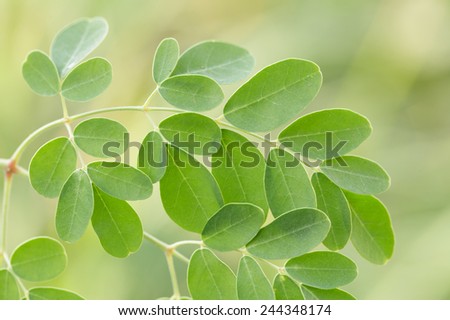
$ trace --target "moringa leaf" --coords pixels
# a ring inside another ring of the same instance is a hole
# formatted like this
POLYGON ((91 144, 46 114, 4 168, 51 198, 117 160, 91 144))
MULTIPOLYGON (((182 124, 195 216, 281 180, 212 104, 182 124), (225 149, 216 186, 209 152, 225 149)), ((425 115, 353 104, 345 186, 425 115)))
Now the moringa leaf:
POLYGON ((355 300, 355 297, 354 297, 350 294, 342 290, 338 289, 330 289, 328 290, 320 289, 304 285, 301 286, 301 287, 305 297, 305 300, 355 300))
POLYGON ((51 198, 58 197, 62 189, 64 184, 71 174, 76 169, 77 161, 77 157, 75 149, 69 139, 65 137, 59 137, 47 143, 38 150, 31 160, 29 169, 30 183, 37 192, 46 197, 51 198))
POLYGON ((316 201, 315 194, 308 176, 302 164, 289 152, 277 148, 271 150, 268 157, 265 173, 265 188, 268 202, 272 213, 275 218, 287 212, 304 207, 316 207, 316 201))
POLYGON ((349 205, 342 190, 332 182, 323 174, 318 172, 313 174, 312 178, 312 182, 317 198, 317 208, 321 210, 327 215, 330 220, 331 224, 330 232, 323 242, 325 246, 331 250, 340 250, 346 245, 350 237, 351 231, 351 214, 349 205))
POLYGON ((131 201, 148 199, 151 195, 153 190, 152 181, 141 171, 123 163, 111 162, 94 162, 88 165, 88 172, 89 176, 95 185, 104 192, 118 199, 131 201))
POLYGON ((274 291, 276 300, 304 300, 304 297, 299 286, 288 276, 285 275, 277 274, 274 281, 273 286, 274 291))
POLYGON ((120 200, 110 196, 94 186, 94 212, 92 218, 92 225, 102 245, 106 252, 115 257, 124 258, 133 253, 139 250, 143 239, 143 231, 142 224, 139 217, 134 210, 126 201, 120 200))
POLYGON ((56 215, 56 230, 60 238, 65 241, 72 243, 80 239, 85 232, 88 226, 93 213, 94 207, 93 188, 90 180, 86 172, 81 169, 78 169, 69 177, 64 186, 60 195, 56 215))
POLYGON ((28 240, 17 247, 11 257, 11 265, 14 273, 21 278, 28 281, 37 282, 50 280, 56 277, 62 273, 66 267, 67 263, 67 257, 64 247, 57 241, 48 237, 39 237, 28 240))
POLYGON ((312 62, 298 59, 287 59, 268 66, 259 72, 235 92, 225 105, 224 110, 224 116, 229 122, 237 127, 253 132, 257 132, 270 131, 288 122, 307 106, 316 96, 321 86, 322 80, 322 76, 319 67, 312 62))
POLYGON ((105 19, 98 17, 88 19, 86 18, 80 19, 67 26, 57 34, 51 46, 51 57, 57 68, 61 77, 63 77, 97 47, 104 39, 108 32, 108 25, 105 19))
POLYGON ((198 249, 193 254, 190 260, 188 271, 187 280, 190 294, 194 300, 237 300, 236 277, 229 267, 215 256, 213 252, 208 249, 198 249))
POLYGON ((195 113, 182 113, 166 118, 160 123, 159 128, 162 135, 172 144, 186 151, 191 154, 209 155, 217 152, 221 146, 221 130, 214 120, 208 117, 195 113))
POLYGON ((112 66, 108 61, 102 58, 93 58, 76 67, 75 69, 70 72, 63 82, 61 92, 64 97, 73 101, 87 101, 92 99, 101 94, 110 84, 112 80, 112 66))
POLYGON ((57 288, 49 287, 36 287, 29 290, 29 300, 84 300, 84 298, 73 292, 66 290, 57 288))
POLYGON ((230 251, 238 249, 246 245, 258 232, 264 221, 264 212, 258 207, 248 203, 230 203, 220 208, 208 221, 202 232, 202 240, 207 246, 220 251, 230 251))
POLYGON ((300 118, 291 124, 280 133, 278 138, 280 142, 290 149, 301 153, 305 158, 323 160, 341 156, 353 150, 369 137, 372 131, 370 123, 364 116, 346 109, 329 109, 311 113, 300 118), (332 151, 336 147, 337 155, 332 151), (339 144, 343 146, 338 149, 339 144))
POLYGON ((331 289, 351 283, 357 277, 357 268, 354 262, 345 256, 336 252, 322 251, 318 251, 305 254, 301 256, 293 258, 287 261, 285 268, 289 275, 298 281, 311 286, 322 289, 331 289))
POLYGON ((272 287, 270 283, 257 261, 249 256, 243 256, 240 260, 237 275, 237 288, 238 298, 241 300, 274 300, 274 294, 272 287))
POLYGON ((82 122, 78 124, 74 131, 74 140, 78 147, 86 153, 95 157, 102 158, 114 157, 117 159, 127 148, 126 139, 128 135, 127 129, 121 124, 119 122, 104 118, 94 118, 82 122))
POLYGON ((0 269, 0 300, 20 300, 21 296, 19 290, 16 280, 11 272, 5 269, 0 269))
POLYGON ((319 210, 312 208, 303 208, 291 211, 280 216, 271 223, 260 230, 260 231, 252 241, 247 244, 247 249, 251 254, 264 259, 286 259, 306 253, 321 243, 329 231, 330 224, 329 220, 324 213, 319 210))
POLYGON ((268 207, 265 192, 264 181, 265 163, 264 158, 258 149, 249 141, 244 137, 233 131, 222 129, 222 148, 213 156, 212 163, 212 172, 216 180, 220 187, 225 203, 241 202, 244 203, 251 203, 261 208, 267 215, 268 207))
POLYGON ((394 248, 394 235, 391 222, 388 211, 382 203, 376 197, 365 195, 360 195, 348 192, 344 193, 349 202, 352 213, 352 220, 353 228, 351 238, 353 245, 361 256, 372 263, 382 265, 386 263, 392 256, 394 248))
POLYGON ((376 163, 367 159, 355 156, 345 156, 323 162, 320 167, 323 173, 338 186, 349 191, 360 194, 377 194, 387 190, 390 185, 390 178, 386 172, 376 163))
POLYGON ((222 84, 229 84, 243 79, 249 75, 254 65, 254 60, 248 51, 235 45, 223 42, 213 41, 206 41, 195 45, 182 54, 172 75, 187 74, 199 74, 207 76, 222 84))
POLYGON ((166 101, 176 107, 181 109, 198 112, 210 110, 218 106, 222 102, 224 95, 219 85, 213 79, 200 75, 177 75, 164 80, 159 87, 159 92, 166 101))
POLYGON ((45 96, 53 96, 59 93, 59 79, 58 72, 54 64, 46 54, 37 50, 30 53, 23 65, 22 70, 22 74, 26 82, 35 93, 45 96))
POLYGON ((153 78, 156 83, 159 84, 169 77, 176 65, 178 60, 179 54, 179 46, 177 41, 173 38, 166 38, 161 41, 155 53, 153 64, 153 78))
POLYGON ((210 217, 214 215, 224 203, 218 186, 214 178, 208 170, 194 158, 185 152, 173 146, 168 146, 168 164, 166 172, 160 183, 160 187, 161 199, 166 212, 173 221, 186 230, 194 232, 201 233, 210 217))
POLYGON ((139 151, 138 160, 138 168, 146 174, 150 178, 153 183, 155 183, 161 180, 165 173, 167 165, 167 151, 162 137, 157 131, 152 131, 145 137, 142 143, 139 151))

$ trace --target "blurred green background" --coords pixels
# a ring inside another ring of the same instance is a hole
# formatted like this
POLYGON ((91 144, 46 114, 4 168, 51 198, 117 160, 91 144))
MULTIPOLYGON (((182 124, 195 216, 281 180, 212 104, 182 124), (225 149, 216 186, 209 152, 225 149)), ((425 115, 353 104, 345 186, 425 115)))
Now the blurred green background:
MULTIPOLYGON (((71 103, 69 107, 72 114, 100 107, 141 104, 154 86, 151 80, 151 64, 154 51, 160 39, 170 36, 177 38, 183 50, 199 41, 210 39, 228 41, 246 47, 255 56, 257 63, 255 71, 280 59, 296 57, 312 60, 320 65, 324 76, 323 90, 307 111, 323 108, 346 107, 368 116, 374 127, 373 136, 354 153, 378 160, 392 176, 392 188, 380 197, 391 211, 397 242, 393 259, 385 266, 374 266, 360 259, 352 248, 344 251, 356 260, 360 268, 360 274, 356 281, 345 289, 362 299, 450 299, 450 172, 448 168, 450 152, 450 2, 446 0, 321 0, 266 1, 262 0, 195 1, 43 0, 10 1, 0 0, 0 158, 8 158, 21 141, 36 128, 62 116, 58 99, 36 97, 21 78, 21 64, 29 51, 36 48, 47 52, 52 38, 58 30, 75 19, 86 16, 104 16, 110 24, 110 35, 95 54, 107 57, 115 67, 113 83, 106 93, 92 102, 83 104, 71 103)), ((164 254, 146 242, 139 253, 122 260, 107 256, 91 228, 79 243, 66 246, 69 256, 69 267, 61 277, 49 284, 69 288, 91 299, 151 299, 172 294, 164 254)), ((55 201, 41 198, 23 177, 17 177, 14 185, 8 232, 9 253, 16 245, 33 236, 44 235, 55 236, 54 221, 55 201)), ((179 229, 164 215, 157 190, 150 200, 133 204, 142 217, 146 229, 168 242, 196 237, 179 229)), ((132 133, 132 139, 141 140, 149 128, 146 119, 132 113, 114 113, 110 117, 122 119, 132 133)), ((27 152, 21 162, 25 166, 40 144, 65 131, 56 129, 40 138, 27 152)), ((186 266, 177 263, 182 284, 186 266)), ((227 261, 236 268, 236 256, 226 256, 227 261)))

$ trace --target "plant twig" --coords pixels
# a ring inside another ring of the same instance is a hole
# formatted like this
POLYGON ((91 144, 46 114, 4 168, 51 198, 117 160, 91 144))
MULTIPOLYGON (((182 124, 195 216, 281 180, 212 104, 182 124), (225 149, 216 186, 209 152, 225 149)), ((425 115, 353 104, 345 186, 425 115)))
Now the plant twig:
POLYGON ((166 257, 169 272, 171 280, 173 290, 173 294, 172 299, 177 300, 179 300, 180 296, 180 293, 176 271, 173 259, 173 255, 174 251, 166 251, 165 255, 166 257))
POLYGON ((172 251, 174 256, 176 257, 180 260, 186 263, 189 263, 189 259, 185 256, 172 248, 172 246, 166 243, 147 232, 144 231, 144 238, 148 241, 154 244, 158 247, 163 251, 165 252, 172 251))
POLYGON ((13 176, 6 173, 4 179, 4 184, 2 202, 2 208, 0 214, 0 259, 4 259, 6 250, 7 226, 7 218, 9 207, 13 176))

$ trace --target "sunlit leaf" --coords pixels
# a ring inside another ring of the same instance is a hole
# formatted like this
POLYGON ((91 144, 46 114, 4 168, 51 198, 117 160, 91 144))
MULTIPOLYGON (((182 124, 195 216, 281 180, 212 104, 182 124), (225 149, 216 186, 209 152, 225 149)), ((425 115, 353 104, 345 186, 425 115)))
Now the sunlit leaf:
POLYGON ((165 173, 167 164, 167 151, 163 139, 159 133, 155 131, 152 131, 145 137, 142 143, 139 151, 138 160, 138 168, 146 174, 150 178, 153 183, 155 183, 161 180, 165 173))
POLYGON ((59 196, 64 184, 71 174, 76 169, 77 159, 76 151, 67 137, 59 137, 47 143, 38 150, 31 160, 29 171, 31 184, 36 191, 45 197, 54 198, 59 196))
POLYGON ((163 81, 168 78, 174 69, 177 63, 179 55, 179 47, 178 43, 175 39, 171 38, 167 38, 162 40, 157 49, 155 55, 153 63, 153 78, 155 82, 159 84, 163 81))
POLYGON ((307 300, 355 300, 355 297, 354 297, 350 294, 342 290, 338 289, 330 289, 328 290, 320 289, 304 285, 301 286, 306 301, 307 300))
POLYGON ((274 291, 276 300, 304 300, 304 298, 300 288, 290 277, 285 275, 277 274, 274 281, 273 286, 274 291))
POLYGON ((239 266, 237 274, 237 286, 238 298, 241 300, 274 300, 274 293, 272 289, 271 285, 263 271, 259 265, 254 259, 249 256, 245 256, 240 259, 239 266))
POLYGON ((54 64, 45 53, 36 50, 30 53, 23 65, 22 72, 24 78, 30 87, 35 93, 45 96, 55 96, 59 91, 59 81, 58 72, 54 64))
POLYGON ((84 300, 84 298, 73 292, 66 290, 57 288, 49 287, 37 287, 30 289, 28 295, 30 300, 84 300))

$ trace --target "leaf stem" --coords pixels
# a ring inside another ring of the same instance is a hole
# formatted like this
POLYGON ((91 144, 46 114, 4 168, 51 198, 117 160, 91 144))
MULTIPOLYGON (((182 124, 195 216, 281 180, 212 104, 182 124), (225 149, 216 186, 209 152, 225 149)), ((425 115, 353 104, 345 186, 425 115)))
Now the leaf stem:
POLYGON ((172 299, 177 300, 181 299, 180 298, 180 293, 179 288, 176 271, 173 259, 173 255, 174 251, 166 251, 165 255, 167 260, 168 268, 171 280, 173 290, 173 294, 172 299))
POLYGON ((3 253, 2 257, 3 255, 6 264, 6 268, 10 271, 11 271, 12 276, 14 277, 16 281, 19 285, 20 289, 27 299, 29 299, 28 292, 28 290, 20 278, 16 275, 12 269, 12 267, 9 259, 6 253, 3 253))
MULTIPOLYGON (((10 199, 13 177, 11 174, 6 173, 4 179, 4 185, 2 201, 2 208, 0 214, 0 259, 2 259, 6 256, 7 224, 7 217, 10 203, 10 199)), ((6 257, 5 260, 6 262, 6 257)))
POLYGON ((172 251, 173 256, 177 257, 180 260, 186 263, 189 263, 189 259, 185 256, 177 251, 170 245, 157 238, 151 234, 147 232, 144 231, 144 238, 148 241, 154 244, 158 247, 164 252, 167 252, 172 251))
POLYGON ((63 93, 60 93, 61 107, 62 105, 63 113, 63 118, 65 119, 69 119, 69 115, 67 105, 65 99, 62 94, 63 93))
POLYGON ((150 94, 145 101, 143 105, 144 110, 149 104, 150 104, 151 100, 156 93, 158 92, 159 86, 157 86, 150 94))
POLYGON ((174 243, 169 246, 174 249, 180 246, 187 245, 194 245, 201 246, 203 245, 203 241, 197 240, 186 240, 182 241, 179 241, 174 243))

